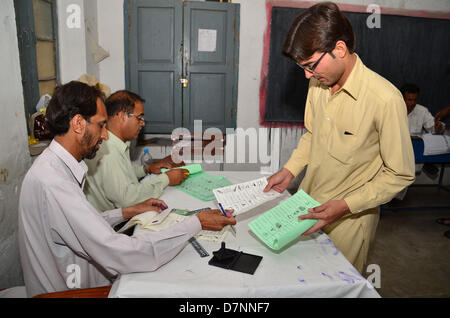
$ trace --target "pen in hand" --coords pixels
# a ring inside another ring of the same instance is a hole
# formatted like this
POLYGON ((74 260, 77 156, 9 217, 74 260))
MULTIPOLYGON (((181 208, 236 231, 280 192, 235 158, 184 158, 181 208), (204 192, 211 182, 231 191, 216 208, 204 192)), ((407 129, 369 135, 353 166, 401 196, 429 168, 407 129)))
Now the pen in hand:
MULTIPOLYGON (((225 211, 221 203, 218 203, 219 207, 220 210, 225 217, 229 217, 228 216, 225 211)), ((236 230, 234 226, 232 225, 230 225, 231 228, 234 234, 235 236, 236 234, 236 230)))

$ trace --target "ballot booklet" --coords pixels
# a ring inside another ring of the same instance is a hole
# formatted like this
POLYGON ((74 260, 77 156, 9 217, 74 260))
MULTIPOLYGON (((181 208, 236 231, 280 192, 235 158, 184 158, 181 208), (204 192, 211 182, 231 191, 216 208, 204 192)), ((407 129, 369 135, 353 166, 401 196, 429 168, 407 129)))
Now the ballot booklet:
POLYGON ((298 220, 299 215, 308 214, 308 209, 321 205, 302 190, 298 190, 297 193, 263 214, 253 221, 248 224, 251 231, 269 247, 275 250, 279 250, 285 246, 317 223, 317 219, 298 220))
MULTIPOLYGON (((122 228, 118 230, 118 233, 122 233, 134 225, 139 225, 143 229, 154 231, 160 231, 168 228, 177 223, 181 222, 187 218, 194 216, 184 212, 185 216, 177 212, 186 210, 172 209, 169 208, 159 213, 154 211, 150 211, 139 214, 130 219, 122 228)), ((230 229, 230 226, 226 226, 220 231, 212 231, 202 230, 194 237, 197 239, 218 242, 224 240, 230 229)))
POLYGON ((267 192, 263 191, 268 183, 266 178, 264 177, 258 179, 246 182, 235 184, 220 188, 214 189, 213 192, 218 203, 221 203, 224 209, 234 209, 234 215, 238 215, 248 211, 264 203, 279 197, 281 194, 272 189, 267 192))

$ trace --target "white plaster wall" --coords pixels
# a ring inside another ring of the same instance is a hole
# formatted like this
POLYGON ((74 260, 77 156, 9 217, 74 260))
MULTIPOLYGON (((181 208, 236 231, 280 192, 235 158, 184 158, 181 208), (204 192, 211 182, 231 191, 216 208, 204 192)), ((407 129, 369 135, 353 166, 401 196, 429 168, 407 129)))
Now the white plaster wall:
POLYGON ((95 42, 98 42, 98 38, 97 23, 98 19, 97 8, 97 0, 89 0, 84 2, 85 31, 86 43, 86 73, 94 76, 99 78, 99 64, 95 63, 92 52, 95 49, 88 39, 88 29, 95 42))
POLYGON ((240 32, 239 55, 238 103, 237 112, 237 126, 246 129, 250 127, 259 128, 259 99, 260 77, 263 53, 263 36, 267 24, 265 0, 236 0, 232 2, 240 4, 240 32))
POLYGON ((99 64, 99 78, 102 83, 104 83, 110 87, 112 92, 122 89, 125 89, 125 80, 124 31, 123 0, 97 0, 98 24, 98 31, 99 43, 105 50, 109 52, 110 56, 101 62, 99 64))
POLYGON ((17 224, 18 202, 21 184, 24 176, 31 164, 28 145, 20 65, 14 7, 13 0, 1 0, 0 5, 0 95, 1 106, 0 127, 0 235, 0 288, 7 288, 23 284, 22 274, 19 257, 19 252, 17 236, 17 224))
POLYGON ((87 72, 86 44, 84 12, 84 0, 57 0, 58 30, 59 51, 60 73, 61 83, 64 84, 79 77, 87 72), (67 23, 67 21, 71 13, 67 11, 69 5, 76 5, 80 7, 80 28, 70 28, 67 23))

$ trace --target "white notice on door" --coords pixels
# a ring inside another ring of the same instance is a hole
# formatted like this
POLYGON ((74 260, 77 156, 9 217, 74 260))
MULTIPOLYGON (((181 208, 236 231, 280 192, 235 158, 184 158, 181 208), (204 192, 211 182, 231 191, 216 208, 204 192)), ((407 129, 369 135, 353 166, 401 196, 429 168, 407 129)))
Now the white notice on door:
POLYGON ((198 32, 198 51, 201 52, 216 52, 216 50, 217 30, 211 29, 199 29, 198 32))

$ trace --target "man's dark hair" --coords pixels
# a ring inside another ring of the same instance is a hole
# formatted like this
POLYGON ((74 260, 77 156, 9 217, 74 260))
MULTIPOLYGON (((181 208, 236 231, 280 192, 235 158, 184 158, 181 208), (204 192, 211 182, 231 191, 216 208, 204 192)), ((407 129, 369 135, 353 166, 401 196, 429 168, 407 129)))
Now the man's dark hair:
POLYGON ((47 108, 46 113, 46 120, 50 130, 53 135, 63 135, 68 132, 70 125, 70 121, 75 115, 79 114, 89 122, 90 118, 97 113, 97 98, 104 99, 104 94, 99 90, 94 87, 88 85, 77 81, 72 81, 56 88, 47 108))
POLYGON ((356 39, 353 29, 348 19, 342 14, 337 5, 331 2, 324 2, 315 5, 309 8, 304 12, 297 16, 292 23, 284 44, 282 51, 284 55, 296 61, 304 61, 309 59, 316 52, 331 52, 335 47, 337 41, 341 40, 345 42, 350 53, 354 53, 356 39))
POLYGON ((405 83, 400 89, 400 90, 403 96, 406 92, 414 94, 419 94, 420 90, 418 86, 414 84, 410 83, 405 83))
POLYGON ((122 111, 123 112, 133 113, 136 102, 146 103, 144 99, 138 95, 132 92, 125 90, 121 90, 116 92, 109 96, 105 102, 106 109, 107 111, 108 117, 112 117, 122 111))

